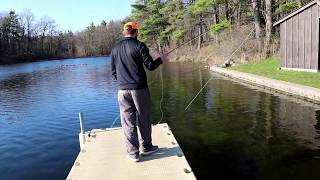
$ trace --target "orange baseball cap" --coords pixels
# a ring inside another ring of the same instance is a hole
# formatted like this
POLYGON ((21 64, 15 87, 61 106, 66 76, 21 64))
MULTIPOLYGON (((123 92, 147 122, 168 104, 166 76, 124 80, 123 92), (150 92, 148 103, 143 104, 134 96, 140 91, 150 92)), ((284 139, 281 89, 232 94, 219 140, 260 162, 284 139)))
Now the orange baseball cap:
POLYGON ((134 22, 127 22, 124 26, 124 30, 126 30, 133 29, 138 30, 138 24, 134 22))

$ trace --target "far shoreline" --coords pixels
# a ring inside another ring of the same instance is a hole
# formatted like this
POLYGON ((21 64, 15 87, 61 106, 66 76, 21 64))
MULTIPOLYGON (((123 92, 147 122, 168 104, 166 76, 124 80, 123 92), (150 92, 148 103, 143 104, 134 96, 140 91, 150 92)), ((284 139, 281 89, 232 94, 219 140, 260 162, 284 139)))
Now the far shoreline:
POLYGON ((0 66, 12 65, 26 63, 42 62, 49 61, 60 60, 75 59, 84 58, 101 57, 109 57, 110 55, 110 54, 108 55, 102 55, 90 56, 86 56, 68 57, 54 57, 52 58, 48 57, 44 58, 40 57, 36 57, 28 58, 28 57, 24 59, 25 58, 12 58, 0 59, 0 66))

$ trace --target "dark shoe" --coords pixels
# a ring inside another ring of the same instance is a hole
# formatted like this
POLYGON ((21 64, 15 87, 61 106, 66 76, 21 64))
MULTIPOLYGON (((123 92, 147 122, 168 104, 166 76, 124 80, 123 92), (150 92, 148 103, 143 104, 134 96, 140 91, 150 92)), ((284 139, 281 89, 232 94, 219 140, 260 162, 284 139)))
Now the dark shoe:
POLYGON ((128 159, 129 159, 134 162, 139 162, 140 160, 139 156, 133 155, 127 155, 128 159))
POLYGON ((143 156, 147 156, 152 154, 158 151, 159 149, 159 147, 157 146, 151 146, 153 147, 149 149, 142 152, 141 155, 143 156))

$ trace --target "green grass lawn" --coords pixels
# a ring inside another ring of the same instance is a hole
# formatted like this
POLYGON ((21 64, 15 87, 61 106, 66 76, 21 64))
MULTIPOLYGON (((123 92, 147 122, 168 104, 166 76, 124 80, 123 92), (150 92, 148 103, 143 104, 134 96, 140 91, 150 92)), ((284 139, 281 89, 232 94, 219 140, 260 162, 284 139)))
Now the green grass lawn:
POLYGON ((273 57, 268 59, 254 63, 250 64, 243 64, 238 66, 234 66, 227 69, 230 69, 253 74, 262 76, 274 79, 281 80, 285 81, 299 84, 313 87, 320 88, 320 73, 316 73, 302 72, 283 70, 279 70, 280 65, 280 61, 279 57, 273 57))

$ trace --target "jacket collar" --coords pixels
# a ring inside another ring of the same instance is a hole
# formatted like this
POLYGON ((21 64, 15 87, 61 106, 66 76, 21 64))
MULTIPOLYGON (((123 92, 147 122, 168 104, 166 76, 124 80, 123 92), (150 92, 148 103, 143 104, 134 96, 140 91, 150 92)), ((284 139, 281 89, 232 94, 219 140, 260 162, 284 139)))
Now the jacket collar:
POLYGON ((123 40, 133 39, 137 40, 135 38, 131 37, 124 37, 123 40))

